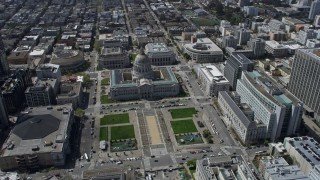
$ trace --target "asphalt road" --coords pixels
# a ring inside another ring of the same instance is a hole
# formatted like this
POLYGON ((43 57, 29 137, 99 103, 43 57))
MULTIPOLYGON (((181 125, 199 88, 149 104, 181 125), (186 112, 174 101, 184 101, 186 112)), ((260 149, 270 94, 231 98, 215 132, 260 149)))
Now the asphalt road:
POLYGON ((210 117, 210 121, 213 120, 217 128, 216 132, 217 130, 219 133, 220 138, 223 139, 225 144, 231 146, 237 146, 237 144, 232 138, 228 130, 217 113, 215 109, 212 106, 206 105, 204 107, 203 105, 203 110, 207 115, 207 117, 210 117))

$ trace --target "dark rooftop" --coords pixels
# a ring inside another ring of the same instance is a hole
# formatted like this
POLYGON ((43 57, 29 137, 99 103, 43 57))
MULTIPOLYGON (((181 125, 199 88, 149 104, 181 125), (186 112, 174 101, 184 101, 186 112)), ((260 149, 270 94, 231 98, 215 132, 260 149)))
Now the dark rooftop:
POLYGON ((20 137, 20 138, 24 140, 35 139, 41 139, 54 132, 58 130, 59 128, 60 120, 53 116, 48 114, 46 115, 34 115, 32 116, 28 115, 24 115, 17 120, 22 122, 21 123, 15 126, 13 130, 13 133, 20 137))

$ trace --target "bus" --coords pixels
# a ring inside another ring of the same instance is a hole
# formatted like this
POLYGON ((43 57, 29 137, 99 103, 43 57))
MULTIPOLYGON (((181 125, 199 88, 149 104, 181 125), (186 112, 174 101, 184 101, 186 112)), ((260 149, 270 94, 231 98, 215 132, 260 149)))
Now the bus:
POLYGON ((88 157, 87 153, 84 153, 84 156, 87 161, 89 161, 89 157, 88 157))

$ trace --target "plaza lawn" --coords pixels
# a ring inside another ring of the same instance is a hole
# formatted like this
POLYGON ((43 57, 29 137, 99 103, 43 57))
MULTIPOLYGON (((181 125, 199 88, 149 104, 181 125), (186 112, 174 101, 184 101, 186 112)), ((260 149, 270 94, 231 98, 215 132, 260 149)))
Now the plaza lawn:
POLYGON ((129 117, 128 113, 123 113, 125 114, 118 114, 106 115, 102 118, 100 120, 100 125, 107 125, 118 124, 129 123, 129 117))
POLYGON ((174 132, 174 134, 178 134, 187 133, 197 132, 197 129, 194 123, 193 124, 193 120, 189 119, 190 120, 185 120, 171 121, 171 125, 174 132))
POLYGON ((103 140, 108 141, 108 127, 101 127, 100 129, 99 138, 101 142, 103 140))
POLYGON ((115 102, 111 99, 110 99, 108 95, 104 95, 100 96, 101 105, 102 104, 114 103, 115 102))
POLYGON ((101 85, 104 86, 109 85, 110 81, 110 79, 109 78, 105 78, 101 80, 101 85))
POLYGON ((134 127, 133 125, 127 125, 123 126, 112 126, 111 129, 111 140, 116 140, 127 139, 131 139, 135 138, 134 127))
POLYGON ((197 114, 197 110, 196 112, 195 108, 184 108, 180 109, 172 109, 168 110, 171 112, 171 115, 173 119, 182 118, 188 118, 193 116, 193 114, 197 114))

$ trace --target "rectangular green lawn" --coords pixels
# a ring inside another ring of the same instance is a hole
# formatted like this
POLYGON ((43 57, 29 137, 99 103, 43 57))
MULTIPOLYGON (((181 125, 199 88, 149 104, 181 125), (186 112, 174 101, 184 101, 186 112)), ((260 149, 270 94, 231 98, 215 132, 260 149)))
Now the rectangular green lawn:
POLYGON ((101 85, 104 86, 109 85, 110 79, 109 78, 105 78, 101 80, 101 85))
POLYGON ((104 140, 108 141, 108 127, 102 127, 101 126, 99 135, 100 141, 104 140))
POLYGON ((115 140, 128 139, 135 138, 134 127, 133 125, 126 125, 124 126, 112 126, 111 129, 111 140, 115 140))
POLYGON ((118 114, 106 115, 102 118, 100 120, 100 125, 107 125, 118 124, 129 123, 129 117, 128 113, 123 113, 125 114, 118 114))
POLYGON ((197 114, 197 110, 196 112, 195 108, 184 108, 180 109, 172 109, 168 110, 171 112, 171 115, 173 119, 182 118, 188 118, 193 116, 193 114, 197 114))
POLYGON ((110 99, 108 95, 101 95, 100 98, 101 103, 104 104, 112 103, 115 102, 111 99, 110 99))
POLYGON ((189 133, 193 132, 197 132, 197 129, 193 121, 193 120, 188 119, 190 120, 185 120, 171 121, 171 125, 174 132, 174 134, 189 133))

